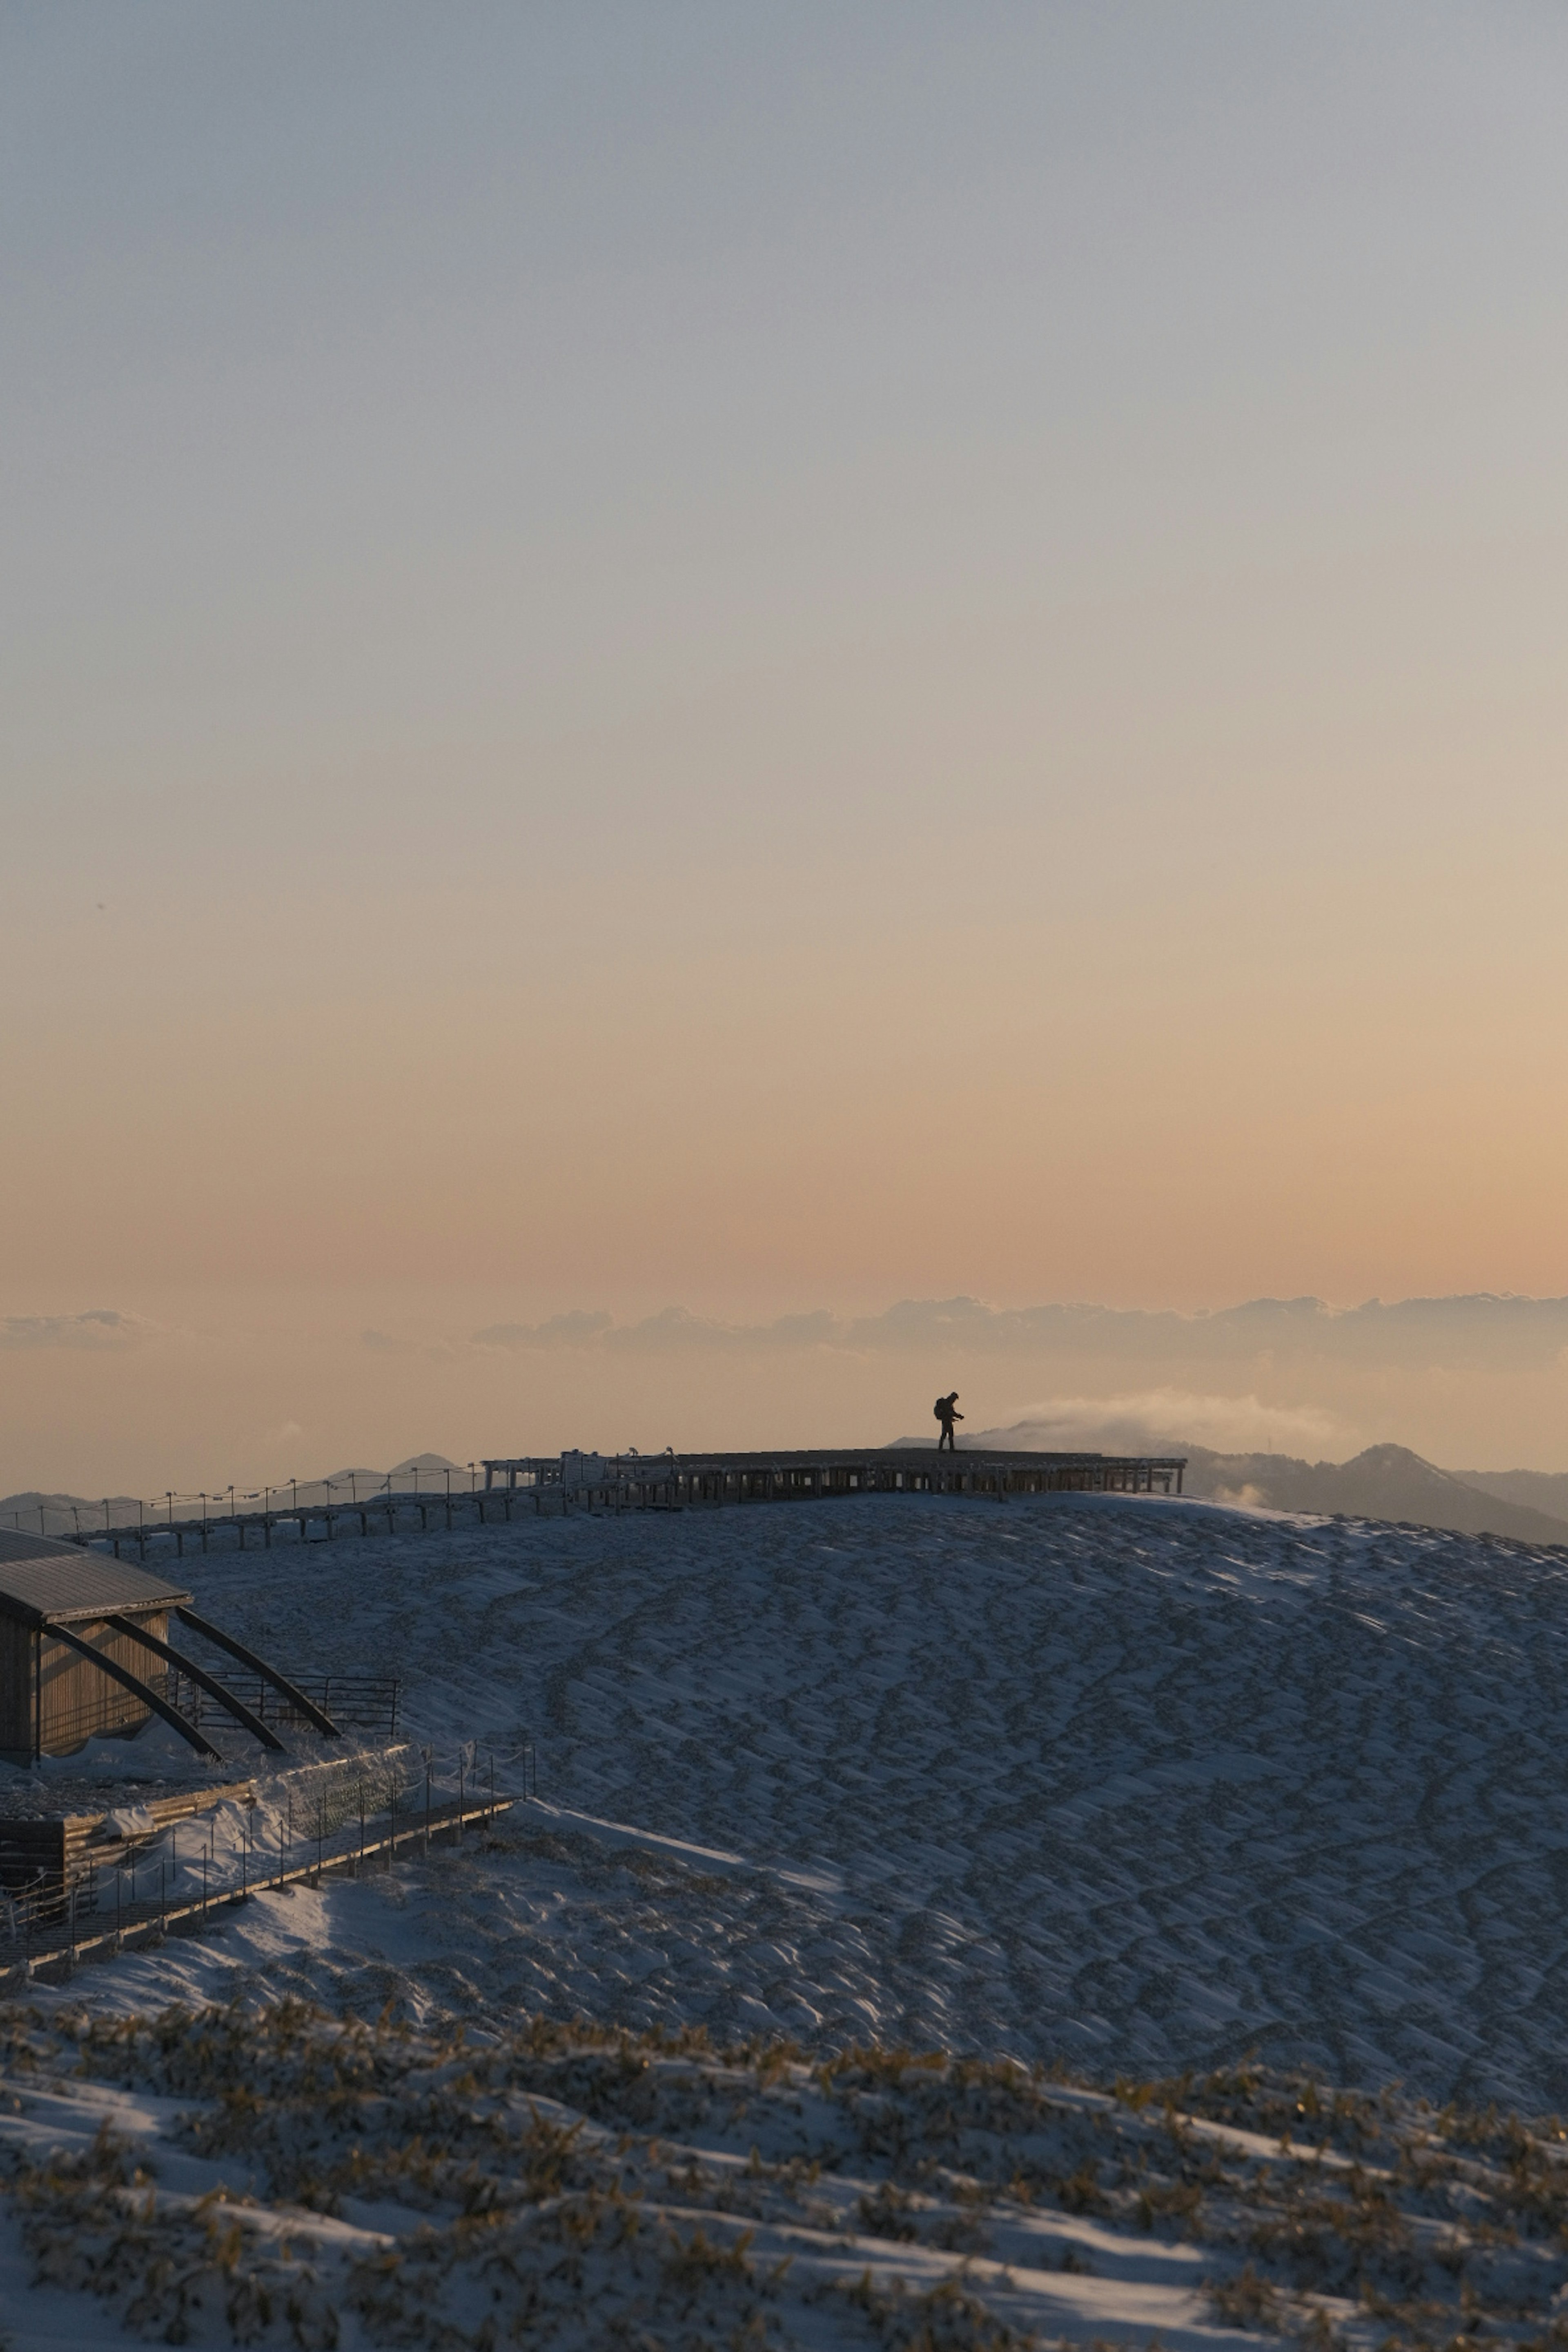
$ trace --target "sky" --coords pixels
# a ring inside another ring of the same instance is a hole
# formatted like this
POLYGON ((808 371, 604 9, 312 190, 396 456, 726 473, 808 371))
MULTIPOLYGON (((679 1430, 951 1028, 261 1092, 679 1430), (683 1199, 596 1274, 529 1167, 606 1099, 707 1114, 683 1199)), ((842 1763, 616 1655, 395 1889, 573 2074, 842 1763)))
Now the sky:
MULTIPOLYGON (((1209 1311, 1252 1299, 1568 1294, 1564 723, 1568 16, 1547 5, 770 6, 0 5, 0 1488, 260 1476, 346 1458, 603 1443, 861 1442, 920 1424, 955 1341, 939 1326, 916 1360, 853 1348, 641 1346, 480 1344, 474 1334, 597 1313, 629 1329, 673 1307, 728 1331, 821 1312, 847 1327, 910 1299, 1209 1311)), ((1402 1358, 1396 1394, 1342 1391, 1320 1365, 1284 1393, 1242 1358, 1224 1392, 1471 1460, 1568 1466, 1556 1373, 1500 1397, 1435 1359, 1402 1358)), ((986 1412, 1083 1391, 1084 1360, 1044 1351, 999 1373, 986 1412)), ((1163 1377, 1133 1347, 1089 1368, 1120 1392, 1163 1377)))

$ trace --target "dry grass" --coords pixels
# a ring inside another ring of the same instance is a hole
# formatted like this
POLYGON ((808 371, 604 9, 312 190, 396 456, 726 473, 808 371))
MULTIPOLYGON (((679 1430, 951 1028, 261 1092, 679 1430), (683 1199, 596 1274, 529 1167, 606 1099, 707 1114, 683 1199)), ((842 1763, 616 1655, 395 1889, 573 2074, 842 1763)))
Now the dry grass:
MULTIPOLYGON (((1200 2078, 1127 2081, 1100 2095, 1046 2071, 869 2046, 812 2063, 790 2045, 523 2020, 500 2038, 421 2032, 390 2013, 372 2024, 285 2001, 268 2010, 213 2009, 130 2020, 0 2011, 6 2089, 83 2078, 179 2102, 178 2144, 258 2196, 171 2197, 110 2132, 71 2157, 10 2158, 2 2179, 41 2278, 104 2298, 134 2334, 251 2344, 333 2345, 350 2315, 372 2342, 436 2347, 518 2340, 567 2346, 590 2308, 603 2341, 784 2342, 808 2299, 875 2343, 970 2350, 1020 2343, 963 2258, 1005 2252, 1023 2214, 1091 2217, 1097 2227, 1178 2242, 1201 2238, 1213 2312, 1226 2326, 1301 2337, 1328 2352, 1348 2326, 1355 2340, 1429 2352, 1489 2335, 1568 2352, 1555 2297, 1568 2287, 1568 2147, 1554 2118, 1540 2126, 1337 2091, 1249 2064, 1200 2078), (868 2252, 864 2292, 816 2282, 804 2260, 758 2259, 758 2234, 782 2230, 868 2252), (332 2236, 331 2223, 366 2210, 401 2210, 414 2230, 387 2247, 332 2236), (899 2247, 953 2257, 946 2284, 931 2294, 893 2290, 899 2247)), ((1090 2266, 1069 2237, 1057 2258, 1067 2268, 1090 2266)))

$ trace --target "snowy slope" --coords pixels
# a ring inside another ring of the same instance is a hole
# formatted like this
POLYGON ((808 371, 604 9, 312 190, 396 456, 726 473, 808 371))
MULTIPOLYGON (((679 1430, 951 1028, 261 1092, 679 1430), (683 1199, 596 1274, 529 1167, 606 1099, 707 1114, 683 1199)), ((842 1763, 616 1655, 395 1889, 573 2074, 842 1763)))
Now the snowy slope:
POLYGON ((15 2352, 107 2341, 117 2320, 142 2338, 192 2344, 469 2346, 909 2347, 911 2352, 1014 2352, 1040 2341, 1255 2352, 1282 2332, 1359 2352, 1464 2339, 1555 2344, 1568 2269, 1568 2165, 1559 2134, 1398 2098, 1323 2097, 1309 2081, 1233 2073, 1192 2083, 1120 2082, 1111 2096, 1018 2066, 865 2052, 817 2068, 774 2046, 627 2038, 590 2027, 496 2021, 463 2034, 337 2020, 284 2006, 216 2009, 131 2025, 79 2011, 5 2021, 13 2094, 0 2102, 0 2305, 15 2352))
POLYGON ((996 2321, 1067 2339, 1240 2345, 1221 2325, 1322 2322, 1357 2346, 1394 2336, 1394 2305, 1513 2305, 1538 2336, 1568 2283, 1568 2195, 1554 2135, 1432 2117, 1419 2095, 1539 2109, 1564 2100, 1558 1895, 1568 1872, 1558 1710, 1568 1615, 1563 1556, 1416 1531, 1114 1497, 994 1502, 890 1497, 666 1517, 521 1520, 509 1528, 322 1544, 192 1562, 200 1601, 286 1660, 401 1667, 413 1729, 445 1771, 469 1738, 515 1788, 524 1743, 538 1742, 540 1797, 483 1838, 359 1878, 258 1896, 214 1932, 102 1964, 0 2016, 11 2045, 0 2107, 0 2329, 16 2347, 110 2340, 126 2308, 141 2332, 236 2341, 434 2342, 532 2310, 542 2336, 594 2343, 613 2324, 806 2343, 977 2342, 996 2321), (1336 2186, 1278 2142, 1316 2107, 1304 2082, 1180 2085, 1107 2102, 1068 2083, 1226 2064, 1250 2048, 1330 2083, 1406 2081, 1402 2103, 1343 2101, 1329 2137, 1359 2165, 1336 2186), (871 2041, 976 2053, 977 2067, 817 2074, 760 2055, 778 2034, 817 2054, 871 2041), (372 2021, 375 2097, 324 2095, 337 2027, 276 2005, 286 1993, 372 2021), (151 2034, 130 2020, 238 1995, 243 2007, 151 2034), (615 2039, 700 2026, 731 2055, 615 2039), (577 2133, 554 2188, 549 2133, 577 2133), (552 2041, 531 2018, 594 2021, 552 2041), (649 2234, 615 2235, 629 2197, 649 2234), (1183 2115, 1226 2117, 1222 2147, 1183 2115), (995 2071, 998 2052, 1055 2073, 995 2071), (549 2300, 568 2259, 581 2290, 549 2300))
POLYGON ((1347 2082, 1399 2078, 1431 2095, 1568 2107, 1559 1906, 1568 1871, 1561 1693, 1568 1639, 1568 1562, 1471 1538, 1161 1503, 967 1502, 898 1496, 668 1517, 574 1518, 214 1559, 195 1569, 202 1601, 278 1654, 347 1668, 364 1652, 406 1673, 411 1727, 448 1759, 461 1737, 499 1743, 503 1780, 524 1736, 538 1739, 541 1806, 509 1832, 510 1863, 401 1917, 384 1969, 363 1887, 328 1893, 345 1916, 331 1948, 444 2008, 501 1998, 646 2025, 704 2020, 717 2032, 775 2030, 829 2045, 860 2036, 1121 2068, 1218 2063, 1252 2049, 1347 2082))

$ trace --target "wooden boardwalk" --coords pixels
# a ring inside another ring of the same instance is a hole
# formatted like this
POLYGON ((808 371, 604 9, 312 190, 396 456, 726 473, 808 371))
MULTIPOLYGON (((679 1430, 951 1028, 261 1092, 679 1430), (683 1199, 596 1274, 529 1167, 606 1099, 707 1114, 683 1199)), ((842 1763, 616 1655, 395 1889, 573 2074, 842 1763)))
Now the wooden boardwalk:
MULTIPOLYGON (((472 1486, 374 1494, 350 1501, 280 1504, 258 1510, 213 1508, 198 1514, 149 1517, 133 1522, 78 1528, 57 1539, 111 1550, 115 1558, 133 1556, 144 1560, 149 1552, 169 1546, 183 1559, 187 1543, 205 1553, 220 1538, 226 1548, 270 1549, 276 1533, 293 1542, 331 1540, 345 1533, 375 1534, 428 1530, 433 1523, 451 1529, 460 1517, 487 1519, 478 1479, 472 1486)), ((489 1517, 511 1517, 510 1507, 502 1514, 496 1497, 489 1517)))
POLYGON ((58 1885, 41 1900, 8 1905, 10 1933, 0 1940, 0 1995, 13 1996, 37 1974, 49 1980, 70 1976, 80 1959, 91 1955, 106 1958, 169 1933, 197 1933, 253 1894, 299 1884, 319 1886, 323 1877, 357 1876, 377 1857, 389 1871, 398 1857, 428 1851, 434 1839, 461 1839, 468 1828, 486 1829, 521 1800, 494 1795, 412 1808, 370 1835, 346 1831, 309 1855, 310 1836, 298 1841, 306 1859, 296 1862, 281 1852, 274 1858, 236 1844, 226 1876, 213 1869, 212 1883, 199 1893, 171 1898, 160 1873, 159 1894, 141 1899, 124 1897, 124 1871, 103 1872, 101 1885, 90 1873, 58 1885))
POLYGON ((485 1460, 466 1486, 458 1473, 439 1487, 312 1502, 276 1503, 263 1510, 223 1509, 79 1529, 69 1540, 141 1559, 169 1548, 183 1559, 187 1547, 268 1549, 279 1535, 294 1543, 510 1521, 516 1514, 554 1515, 579 1510, 671 1510, 899 1493, 997 1497, 1066 1492, 1181 1495, 1186 1457, 994 1452, 899 1447, 878 1450, 795 1450, 730 1454, 517 1456, 485 1460))
POLYGON ((896 1493, 1006 1496, 1059 1492, 1181 1494, 1186 1457, 1123 1456, 1079 1453, 1053 1454, 899 1447, 870 1451, 787 1451, 768 1453, 605 1456, 583 1454, 485 1460, 486 1491, 506 1496, 531 1496, 540 1507, 560 1498, 560 1507, 680 1508, 896 1493))

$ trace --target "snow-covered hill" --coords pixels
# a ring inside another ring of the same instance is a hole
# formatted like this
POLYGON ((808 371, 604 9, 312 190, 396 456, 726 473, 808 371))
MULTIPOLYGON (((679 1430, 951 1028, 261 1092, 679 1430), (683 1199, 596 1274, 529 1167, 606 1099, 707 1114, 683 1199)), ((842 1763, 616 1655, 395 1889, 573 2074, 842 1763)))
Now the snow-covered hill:
MULTIPOLYGON (((780 2035, 816 2056, 877 2041, 1111 2079, 1234 2066, 1249 2053, 1320 2082, 1534 2112, 1568 2105, 1562 1910, 1568 1876, 1568 1775, 1561 1720, 1568 1641, 1568 1560, 1512 1544, 1121 1496, 995 1502, 893 1496, 672 1516, 521 1520, 510 1528, 339 1542, 191 1561, 200 1603, 281 1658, 335 1668, 396 1664, 407 1676, 410 1727, 445 1765, 473 1738, 515 1787, 523 1743, 537 1741, 540 1795, 488 1841, 355 1882, 256 1899, 218 1932, 83 1972, 47 2009, 84 2000, 100 2017, 291 1991, 331 2010, 505 2040, 531 2015, 760 2047, 780 2035)), ((1038 2301, 1005 2313, 1061 2333, 1191 2340, 1213 2314, 1171 2271, 1169 2309, 1091 2297, 1076 2317, 1038 2301)), ((833 2158, 879 2214, 881 2176, 848 2150, 833 2158)), ((1072 2255, 1134 2280, 1111 2246, 1072 2255)), ((939 2204, 994 2201, 938 2180, 939 2204)), ((912 2228, 959 2230, 945 2204, 912 2228)))
POLYGON ((190 1564, 202 1602, 270 1653, 335 1668, 396 1664, 406 1675, 409 1726, 447 1755, 459 1738, 538 1743, 538 1838, 462 1920, 427 1923, 453 1986, 648 2025, 680 2021, 836 2042, 868 2034, 977 2052, 1160 2069, 1226 2062, 1252 2048, 1344 2081, 1400 2077, 1429 2094, 1568 2106, 1558 1914, 1568 1874, 1568 1560, 1508 1545, 1342 1521, 1312 1523, 1188 1504, 956 1501, 893 1497, 665 1517, 521 1520, 511 1527, 218 1556, 190 1564), (641 1858, 628 1875, 624 1836, 591 1822, 626 1824, 641 1858))

